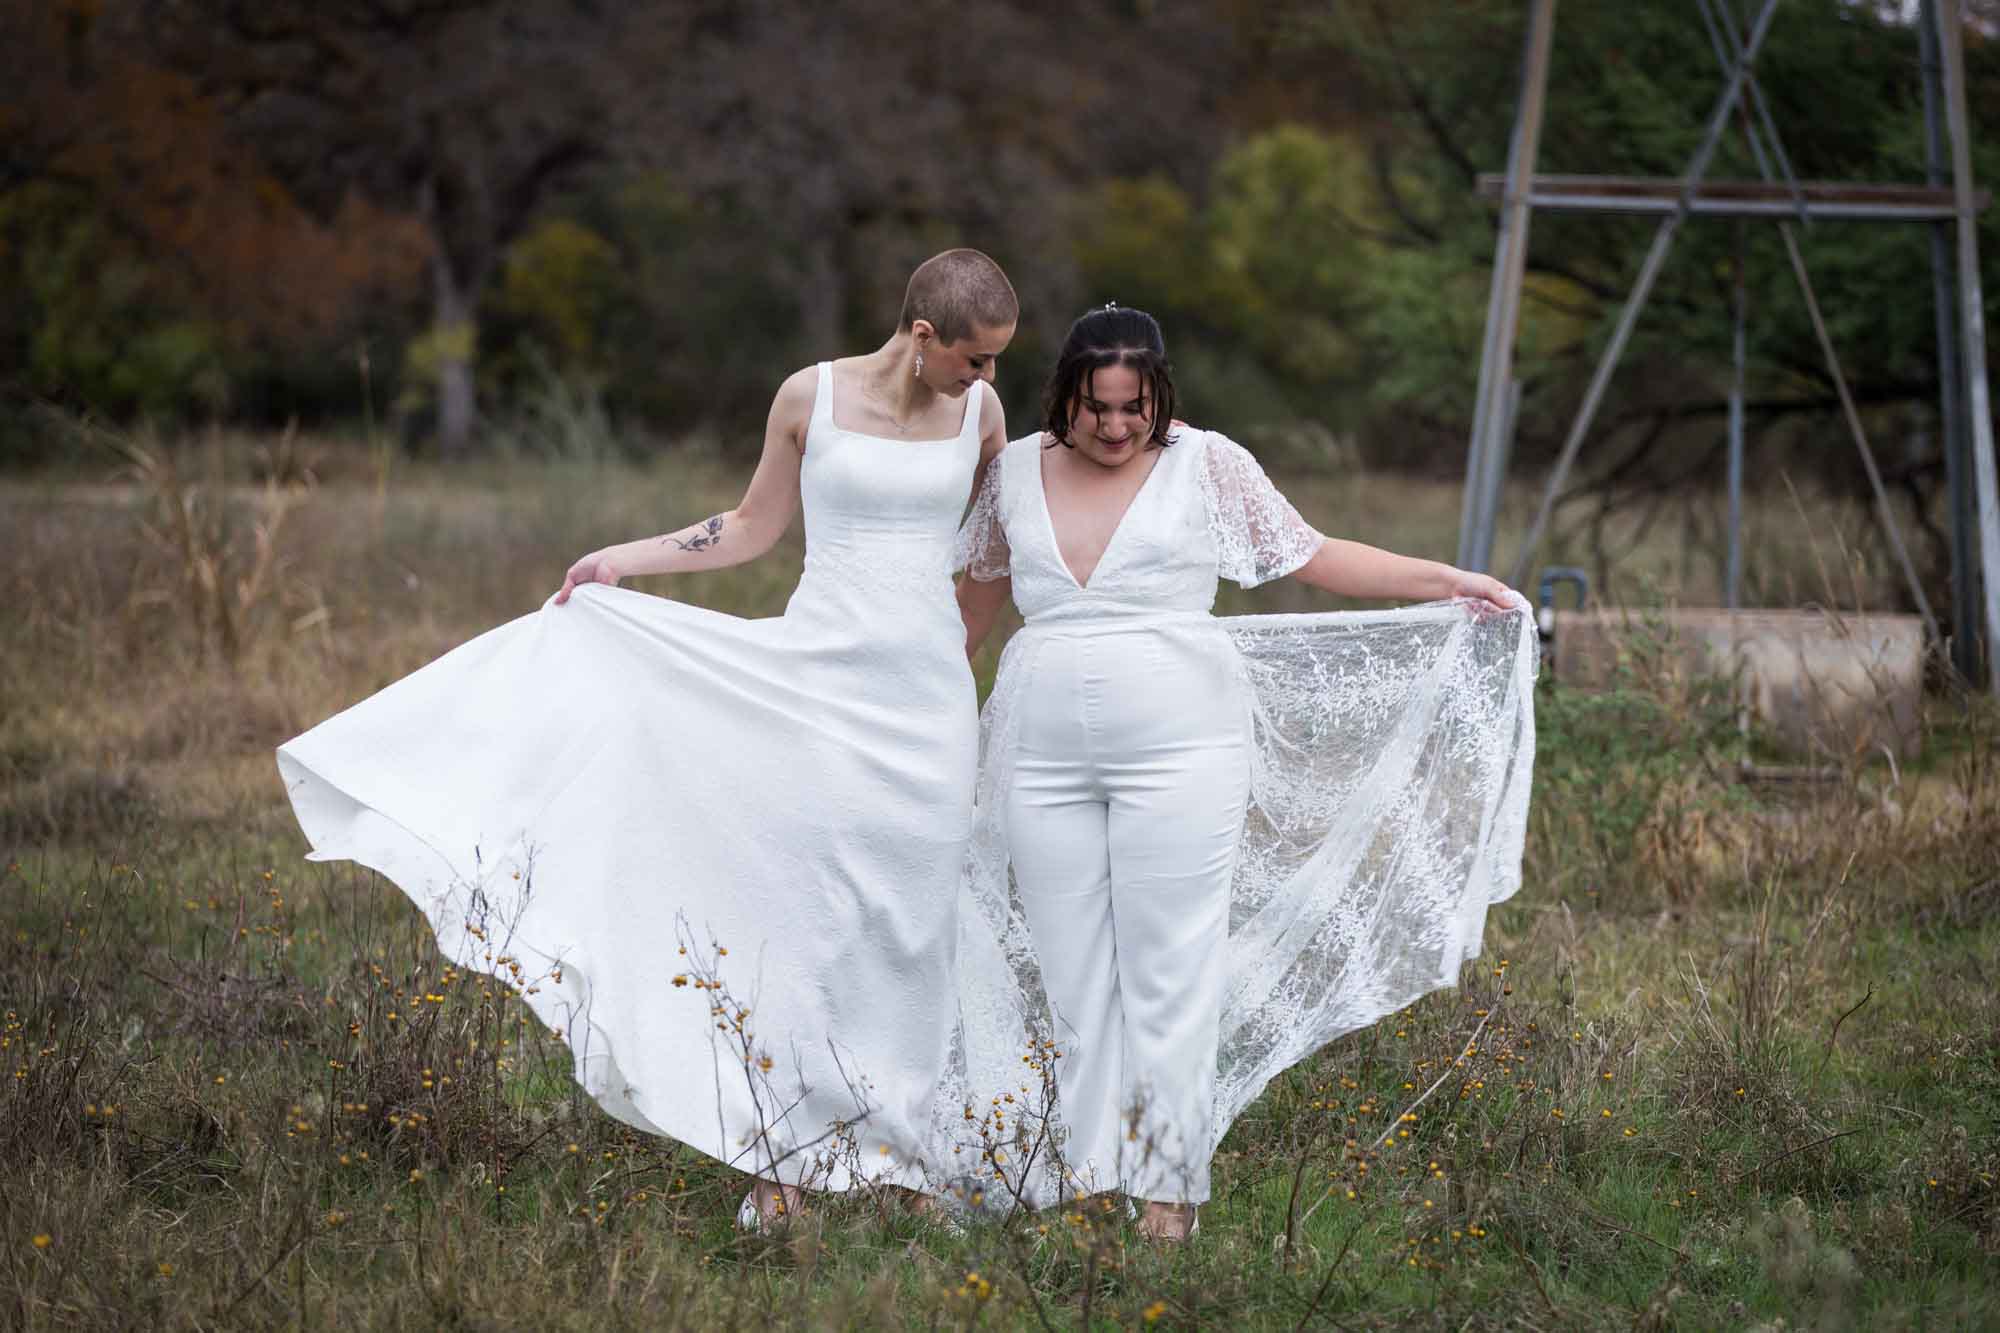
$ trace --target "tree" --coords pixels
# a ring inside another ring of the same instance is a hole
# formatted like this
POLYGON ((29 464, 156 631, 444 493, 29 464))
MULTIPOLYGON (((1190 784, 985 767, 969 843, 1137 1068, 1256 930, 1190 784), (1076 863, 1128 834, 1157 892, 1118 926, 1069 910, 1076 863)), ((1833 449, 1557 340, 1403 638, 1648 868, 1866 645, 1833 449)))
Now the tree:
POLYGON ((19 368, 18 387, 117 416, 137 412, 168 418, 224 411, 238 382, 266 363, 323 361, 324 346, 343 337, 411 272, 421 272, 422 237, 355 199, 324 225, 301 210, 286 189, 233 141, 220 115, 188 79, 107 36, 102 5, 89 0, 0 7, 0 363, 19 368))
POLYGON ((1033 355, 1061 333, 1080 301, 1070 238, 1076 201, 1101 177, 1163 170, 1190 186, 1201 182, 1228 129, 1221 97, 1248 68, 1248 49, 1231 6, 1208 3, 1083 3, 1063 8, 1059 25, 1033 0, 1002 0, 943 11, 903 0, 865 0, 814 6, 743 0, 696 32, 688 59, 704 76, 668 88, 668 120, 679 132, 652 140, 654 159, 697 196, 733 198, 770 240, 770 262, 799 297, 796 350, 810 356, 857 338, 880 337, 883 311, 895 309, 911 266, 937 250, 958 243, 986 249, 1008 268, 1023 299, 1024 319, 1014 356, 1033 355), (1105 77, 1109 52, 1125 77, 1105 77))
POLYGON ((438 357, 438 434, 445 453, 463 451, 475 423, 475 330, 482 300, 507 246, 530 226, 542 201, 584 167, 620 152, 644 84, 676 76, 675 59, 698 7, 665 3, 613 4, 582 0, 126 0, 129 37, 190 74, 278 178, 320 216, 331 216, 356 194, 418 217, 430 241, 432 350, 438 357))

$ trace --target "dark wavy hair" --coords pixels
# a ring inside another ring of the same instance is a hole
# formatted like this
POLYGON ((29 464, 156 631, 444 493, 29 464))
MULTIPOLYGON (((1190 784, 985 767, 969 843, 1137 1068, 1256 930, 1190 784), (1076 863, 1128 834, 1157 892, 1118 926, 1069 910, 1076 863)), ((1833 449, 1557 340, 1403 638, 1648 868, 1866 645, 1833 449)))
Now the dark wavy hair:
POLYGON ((1110 304, 1089 311, 1075 321, 1068 331, 1044 394, 1043 429, 1056 442, 1072 448, 1067 435, 1073 413, 1082 396, 1090 390, 1096 372, 1115 364, 1135 369, 1154 408, 1149 444, 1168 447, 1175 414, 1176 396, 1162 333, 1156 320, 1144 311, 1110 304))

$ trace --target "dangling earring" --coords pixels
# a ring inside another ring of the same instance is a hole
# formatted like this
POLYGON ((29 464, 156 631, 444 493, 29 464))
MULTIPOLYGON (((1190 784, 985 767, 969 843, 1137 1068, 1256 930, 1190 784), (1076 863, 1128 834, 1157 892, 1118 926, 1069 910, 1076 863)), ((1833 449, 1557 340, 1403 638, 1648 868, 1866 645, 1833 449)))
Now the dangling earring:
POLYGON ((924 357, 921 348, 916 354, 913 375, 920 378, 921 376, 924 364, 924 357))

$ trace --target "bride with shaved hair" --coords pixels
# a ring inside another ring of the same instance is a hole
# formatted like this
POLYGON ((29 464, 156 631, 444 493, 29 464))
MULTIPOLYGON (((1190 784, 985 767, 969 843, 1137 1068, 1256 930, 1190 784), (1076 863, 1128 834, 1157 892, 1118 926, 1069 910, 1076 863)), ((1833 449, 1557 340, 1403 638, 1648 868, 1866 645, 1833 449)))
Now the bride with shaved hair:
POLYGON ((755 474, 738 506, 669 533, 601 548, 575 561, 547 606, 479 637, 280 747, 277 761, 314 860, 353 860, 382 872, 420 906, 450 959, 517 985, 532 1010, 571 1046, 576 1080, 615 1118, 650 1133, 674 1137, 756 1178, 739 1220, 751 1227, 799 1208, 799 1189, 845 1190, 864 1184, 931 1190, 941 1083, 953 1043, 956 916, 977 760, 976 702, 952 580, 954 536, 977 477, 1007 440, 1002 408, 989 383, 1019 315, 1012 285, 987 255, 960 248, 934 256, 912 274, 896 332, 875 351, 799 369, 775 393, 755 474), (722 569, 766 554, 804 509, 804 574, 781 617, 745 620, 618 587, 625 577, 722 569))

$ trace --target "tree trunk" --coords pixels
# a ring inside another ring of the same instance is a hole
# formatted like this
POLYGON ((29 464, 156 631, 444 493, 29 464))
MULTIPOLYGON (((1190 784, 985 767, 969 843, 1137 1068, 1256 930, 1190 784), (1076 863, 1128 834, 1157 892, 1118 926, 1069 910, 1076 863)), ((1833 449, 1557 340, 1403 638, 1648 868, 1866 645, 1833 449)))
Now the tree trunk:
POLYGON ((823 160, 797 182, 806 217, 815 221, 803 238, 798 266, 801 275, 799 292, 800 326, 806 355, 816 359, 836 356, 844 340, 845 288, 836 241, 842 214, 842 186, 832 162, 823 160))
POLYGON ((455 272, 448 251, 439 243, 433 256, 434 322, 432 333, 437 352, 437 433, 441 453, 448 458, 461 457, 468 450, 476 421, 475 370, 477 289, 455 272))
POLYGON ((801 327, 807 353, 814 358, 837 356, 844 339, 844 288, 832 238, 826 230, 816 229, 805 244, 803 260, 804 279, 800 293, 801 327))

